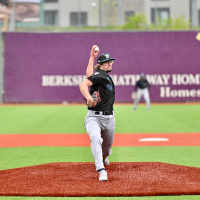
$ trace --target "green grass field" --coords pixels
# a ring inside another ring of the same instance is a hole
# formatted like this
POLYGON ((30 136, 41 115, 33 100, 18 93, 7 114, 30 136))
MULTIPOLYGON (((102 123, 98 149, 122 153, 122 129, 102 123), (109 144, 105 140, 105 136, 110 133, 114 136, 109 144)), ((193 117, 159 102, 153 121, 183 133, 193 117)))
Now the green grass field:
MULTIPOLYGON (((0 107, 0 119, 1 123, 0 130, 0 134, 22 134, 32 133, 36 134, 45 133, 86 133, 84 126, 84 119, 87 112, 86 106, 77 106, 10 106, 0 107)), ((137 111, 133 111, 131 106, 116 106, 114 107, 116 119, 116 133, 177 133, 200 132, 200 125, 199 121, 200 113, 200 105, 189 105, 184 105, 151 105, 151 111, 146 111, 145 106, 139 106, 137 111)))
MULTIPOLYGON (((37 134, 58 133, 73 133, 75 134, 86 133, 83 125, 85 116, 87 112, 86 107, 81 105, 77 106, 50 106, 0 106, 0 134, 17 134, 21 133, 25 134, 32 133, 37 134)), ((200 133, 200 125, 199 121, 200 115, 200 105, 184 104, 186 105, 151 105, 151 111, 146 111, 145 105, 139 105, 138 110, 133 112, 131 105, 115 105, 116 125, 116 133, 192 133, 200 133)), ((0 166, 0 170, 35 165, 54 162, 94 162, 90 149, 90 147, 18 147, 16 148, 0 148, 0 153, 1 159, 0 166)), ((200 167, 200 161, 199 157, 200 147, 195 147, 113 147, 113 152, 109 159, 112 162, 162 162, 189 166, 200 167)), ((93 197, 66 198, 62 197, 58 198, 54 197, 0 197, 0 200, 78 200, 100 200, 104 199, 109 200, 194 200, 200 199, 200 196, 170 196, 148 197, 93 197)))

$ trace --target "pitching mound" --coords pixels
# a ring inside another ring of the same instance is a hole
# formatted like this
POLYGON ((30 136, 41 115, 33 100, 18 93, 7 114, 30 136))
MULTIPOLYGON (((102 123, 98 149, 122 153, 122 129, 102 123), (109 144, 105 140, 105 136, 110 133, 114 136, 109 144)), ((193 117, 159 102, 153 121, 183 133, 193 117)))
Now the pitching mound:
POLYGON ((95 170, 94 163, 53 163, 20 168, 5 170, 0 171, 0 195, 3 196, 69 196, 146 196, 169 195, 200 195, 200 168, 191 167, 155 162, 122 162, 124 163, 115 162, 106 167, 108 174, 108 182, 98 182, 98 174, 95 170))

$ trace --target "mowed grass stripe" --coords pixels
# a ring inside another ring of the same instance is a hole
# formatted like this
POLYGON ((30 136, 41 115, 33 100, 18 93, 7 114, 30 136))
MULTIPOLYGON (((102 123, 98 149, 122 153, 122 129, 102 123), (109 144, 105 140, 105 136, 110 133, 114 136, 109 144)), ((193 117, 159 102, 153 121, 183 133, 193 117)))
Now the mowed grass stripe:
MULTIPOLYGON (((90 147, 18 147, 16 148, 0 148, 1 162, 0 166, 0 170, 7 169, 29 166, 37 165, 41 164, 57 162, 95 162, 92 156, 90 147)), ((200 160, 199 158, 200 146, 195 147, 113 147, 111 156, 109 158, 110 162, 161 162, 182 165, 187 166, 200 167, 200 160)))
MULTIPOLYGON (((0 129, 0 134, 28 134, 32 133, 37 134, 54 133, 52 134, 69 133, 81 134, 86 133, 84 125, 84 120, 87 113, 86 105, 68 106, 58 106, 51 105, 47 106, 0 106, 0 120, 1 124, 0 129)), ((131 105, 127 106, 119 105, 114 106, 116 121, 116 126, 115 133, 191 133, 198 133, 200 130, 199 116, 200 110, 200 105, 173 105, 151 105, 151 111, 147 111, 144 105, 139 105, 138 110, 134 112, 131 105)))

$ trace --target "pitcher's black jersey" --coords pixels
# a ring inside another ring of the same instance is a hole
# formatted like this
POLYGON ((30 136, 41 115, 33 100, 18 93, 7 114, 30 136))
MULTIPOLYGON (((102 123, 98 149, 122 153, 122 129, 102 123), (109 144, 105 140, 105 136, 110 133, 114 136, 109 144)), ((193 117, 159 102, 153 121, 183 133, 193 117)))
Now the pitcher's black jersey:
POLYGON ((98 71, 93 74, 89 77, 88 78, 93 84, 90 89, 90 94, 93 94, 94 91, 98 91, 99 90, 100 97, 101 99, 100 103, 98 103, 96 107, 92 108, 92 107, 87 108, 90 110, 101 111, 113 111, 113 106, 115 99, 115 88, 112 79, 107 72, 100 69, 98 71))

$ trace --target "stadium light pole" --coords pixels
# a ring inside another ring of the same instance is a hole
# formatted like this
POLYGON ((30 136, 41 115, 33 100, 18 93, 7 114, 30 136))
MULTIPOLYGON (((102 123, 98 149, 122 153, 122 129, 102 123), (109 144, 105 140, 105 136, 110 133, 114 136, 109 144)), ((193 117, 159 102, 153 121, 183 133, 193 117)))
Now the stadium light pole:
POLYGON ((16 5, 16 1, 14 0, 12 0, 12 5, 13 9, 12 7, 12 12, 10 24, 9 29, 10 31, 14 31, 15 29, 15 15, 16 5))

